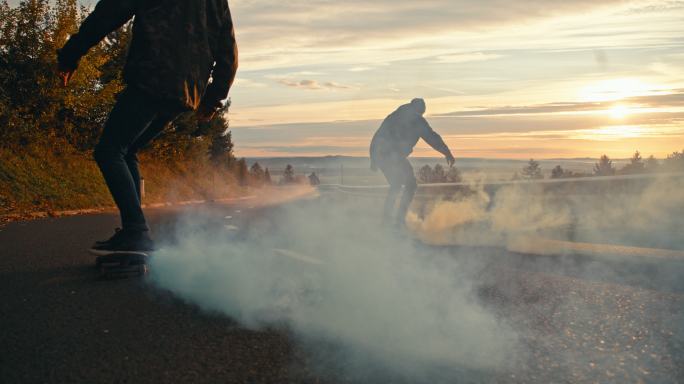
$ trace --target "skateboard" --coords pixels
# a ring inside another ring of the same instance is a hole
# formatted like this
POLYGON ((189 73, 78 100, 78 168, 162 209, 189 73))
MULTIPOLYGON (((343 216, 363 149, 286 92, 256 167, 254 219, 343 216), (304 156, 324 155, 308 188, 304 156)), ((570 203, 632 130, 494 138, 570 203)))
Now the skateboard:
POLYGON ((113 252, 105 255, 99 255, 96 259, 96 266, 102 278, 120 278, 136 276, 143 276, 147 274, 148 270, 148 265, 149 253, 143 252, 113 252))

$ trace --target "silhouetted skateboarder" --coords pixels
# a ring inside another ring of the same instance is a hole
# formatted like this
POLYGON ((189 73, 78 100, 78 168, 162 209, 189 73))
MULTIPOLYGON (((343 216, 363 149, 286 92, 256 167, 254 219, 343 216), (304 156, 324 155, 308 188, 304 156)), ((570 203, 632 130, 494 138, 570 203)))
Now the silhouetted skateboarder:
POLYGON ((391 221, 396 200, 403 185, 404 190, 395 220, 396 225, 401 228, 404 224, 407 211, 416 191, 417 184, 413 168, 407 158, 412 152, 417 142, 421 138, 437 151, 444 155, 449 166, 453 166, 455 159, 439 134, 433 130, 423 116, 427 107, 423 99, 413 99, 411 103, 400 106, 396 111, 387 116, 373 137, 370 147, 371 170, 381 169, 390 186, 384 207, 384 217, 385 221, 391 221))
POLYGON ((98 242, 92 248, 97 251, 152 251, 154 247, 141 205, 137 151, 154 138, 181 113, 188 110, 195 110, 200 121, 209 121, 226 99, 237 70, 237 51, 231 15, 227 0, 164 1, 160 0, 101 0, 90 15, 85 19, 79 29, 58 52, 58 69, 65 87, 77 68, 81 57, 108 34, 119 28, 134 16, 133 34, 124 71, 125 90, 119 94, 93 154, 121 215, 122 227, 109 240, 98 242))

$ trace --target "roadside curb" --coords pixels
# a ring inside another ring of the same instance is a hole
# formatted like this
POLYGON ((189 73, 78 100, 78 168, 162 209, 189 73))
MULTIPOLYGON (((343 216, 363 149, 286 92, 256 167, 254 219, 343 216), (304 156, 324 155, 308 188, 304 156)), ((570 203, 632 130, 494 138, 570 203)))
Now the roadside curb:
MULTIPOLYGON (((0 215, 0 224, 15 221, 30 220, 54 217, 63 217, 110 212, 114 212, 118 209, 114 206, 107 206, 109 207, 79 209, 75 210, 51 211, 43 211, 0 215)), ((210 200, 190 200, 178 202, 169 202, 145 204, 142 205, 143 208, 159 208, 179 206, 183 206, 198 205, 214 203, 226 203, 244 201, 250 200, 256 198, 255 194, 242 197, 214 199, 210 200)))

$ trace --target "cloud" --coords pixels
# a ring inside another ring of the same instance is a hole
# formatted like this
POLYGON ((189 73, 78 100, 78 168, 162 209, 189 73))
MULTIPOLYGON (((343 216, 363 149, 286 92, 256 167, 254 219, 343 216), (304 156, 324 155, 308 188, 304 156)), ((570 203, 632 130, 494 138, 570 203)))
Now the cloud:
POLYGON ((237 77, 235 81, 234 86, 238 87, 253 88, 263 88, 268 87, 268 85, 262 82, 261 82, 246 78, 237 77))
POLYGON ((634 105, 645 108, 684 107, 684 90, 677 89, 674 93, 629 97, 612 102, 559 102, 521 106, 507 106, 491 108, 482 108, 464 111, 460 111, 438 114, 434 116, 445 117, 451 116, 453 117, 508 115, 535 114, 542 114, 572 112, 601 111, 609 109, 617 103, 627 105, 634 105))
POLYGON ((504 0, 489 0, 474 2, 463 0, 434 0, 415 2, 398 2, 390 0, 379 0, 371 2, 354 0, 337 3, 324 0, 294 0, 290 1, 260 0, 233 3, 233 11, 245 37, 249 39, 253 36, 267 34, 271 35, 275 31, 289 31, 282 37, 302 46, 317 46, 327 42, 349 42, 366 40, 376 37, 423 35, 440 31, 457 29, 466 30, 495 26, 499 26, 503 23, 516 23, 563 14, 576 14, 603 7, 618 7, 631 3, 626 0, 577 0, 570 2, 563 0, 522 0, 514 3, 504 0))
MULTIPOLYGON (((238 1, 232 4, 239 43, 246 48, 241 53, 241 58, 249 65, 242 68, 271 68, 315 64, 347 63, 354 67, 364 68, 368 65, 402 60, 444 56, 444 60, 482 59, 487 56, 469 56, 483 48, 482 39, 488 39, 486 47, 497 46, 491 49, 507 49, 524 41, 527 48, 541 44, 550 49, 558 48, 558 39, 562 38, 573 46, 589 44, 593 50, 597 34, 602 38, 622 32, 613 25, 592 29, 584 39, 557 34, 558 30, 572 27, 566 23, 540 34, 538 30, 521 38, 521 33, 529 32, 532 25, 554 19, 582 15, 581 26, 586 29, 587 20, 593 17, 598 20, 605 20, 605 16, 618 14, 645 2, 629 0, 577 0, 573 1, 553 0, 524 0, 513 2, 502 0, 489 0, 474 2, 463 0, 434 0, 414 2, 401 2, 381 0, 371 2, 356 0, 335 3, 325 0, 295 0, 286 2, 271 0, 238 1), (464 52, 453 52, 456 45, 464 52)), ((636 44, 632 37, 630 45, 636 44)))
POLYGON ((634 5, 636 6, 631 7, 625 11, 625 14, 637 14, 642 15, 646 13, 654 13, 658 12, 680 10, 684 9, 684 1, 676 0, 666 0, 653 3, 639 4, 634 5))
POLYGON ((281 79, 277 81, 283 85, 290 87, 309 90, 336 90, 349 89, 352 87, 330 81, 324 82, 321 83, 315 80, 304 79, 299 81, 287 79, 281 79))
POLYGON ((472 53, 461 53, 442 55, 435 58, 435 63, 448 64, 453 64, 471 62, 484 61, 491 60, 503 57, 503 55, 478 52, 472 53))

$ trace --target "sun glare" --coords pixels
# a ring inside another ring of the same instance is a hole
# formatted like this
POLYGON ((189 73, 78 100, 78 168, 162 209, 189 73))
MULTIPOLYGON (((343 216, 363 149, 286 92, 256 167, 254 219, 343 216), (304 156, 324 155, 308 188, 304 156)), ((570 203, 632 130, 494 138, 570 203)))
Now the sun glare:
POLYGON ((649 132, 644 127, 636 126, 621 125, 619 126, 608 126, 595 129, 581 130, 577 132, 577 136, 574 138, 589 140, 598 140, 600 141, 607 140, 632 139, 641 137, 649 132))
POLYGON ((580 92, 580 96, 584 101, 593 102, 600 102, 620 100, 625 98, 643 95, 651 94, 655 92, 657 87, 653 85, 645 83, 640 80, 632 78, 621 78, 601 81, 597 83, 586 86, 580 92))
POLYGON ((621 105, 616 105, 609 109, 608 111, 611 117, 615 119, 623 119, 631 113, 631 111, 627 106, 621 105))

